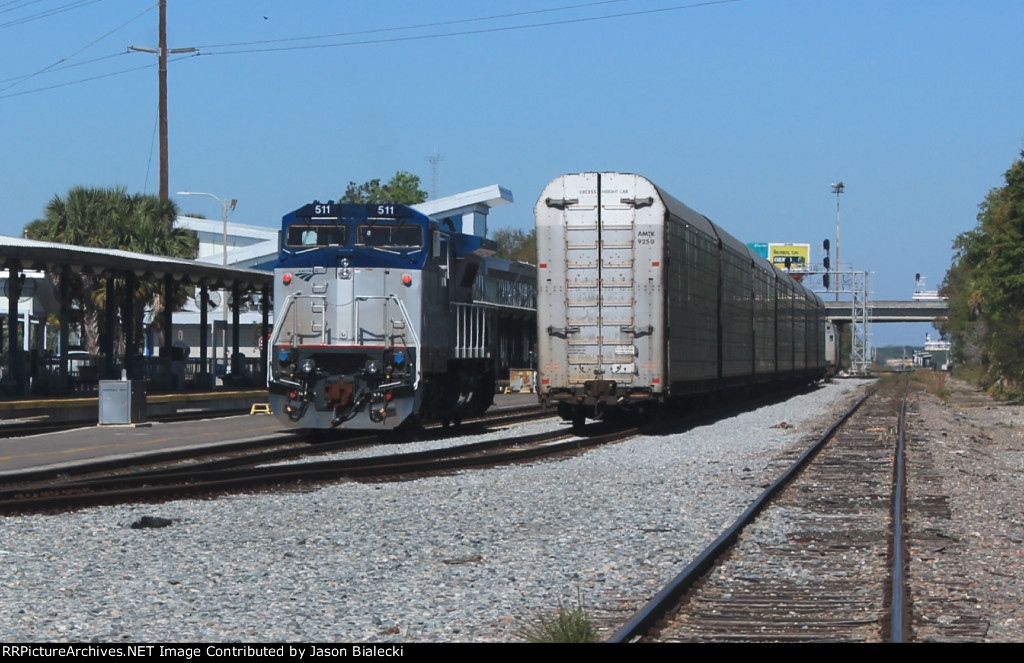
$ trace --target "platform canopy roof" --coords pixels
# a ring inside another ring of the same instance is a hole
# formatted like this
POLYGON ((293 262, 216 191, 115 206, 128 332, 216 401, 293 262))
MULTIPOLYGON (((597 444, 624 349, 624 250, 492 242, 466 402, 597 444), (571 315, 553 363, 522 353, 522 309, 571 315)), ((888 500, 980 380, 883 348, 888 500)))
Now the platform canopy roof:
POLYGON ((241 287, 256 290, 272 284, 274 274, 266 271, 217 265, 202 262, 136 253, 121 250, 75 246, 0 235, 0 265, 7 269, 15 262, 23 269, 54 270, 66 265, 76 272, 99 274, 131 271, 139 278, 163 279, 169 273, 175 282, 197 285, 204 281, 210 288, 225 288, 237 283, 241 287))
POLYGON ((481 237, 487 237, 486 219, 490 209, 498 206, 513 203, 512 192, 498 184, 477 189, 442 198, 434 199, 412 206, 422 213, 440 220, 446 218, 461 219, 460 232, 474 234, 481 237))

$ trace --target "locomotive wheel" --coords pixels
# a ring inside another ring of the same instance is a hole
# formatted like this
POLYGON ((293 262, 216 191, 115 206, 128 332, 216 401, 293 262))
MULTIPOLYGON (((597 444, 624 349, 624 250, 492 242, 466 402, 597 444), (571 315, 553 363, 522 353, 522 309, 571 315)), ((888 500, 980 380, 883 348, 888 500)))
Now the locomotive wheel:
POLYGON ((572 416, 572 428, 575 433, 582 433, 585 429, 586 417, 582 407, 577 407, 573 409, 572 416))
POLYGON ((404 421, 390 432, 389 436, 394 442, 403 443, 419 441, 419 439, 423 430, 422 423, 418 415, 411 415, 404 421))
POLYGON ((461 427, 461 417, 456 415, 451 417, 446 416, 441 418, 440 422, 443 428, 447 429, 454 423, 455 427, 461 427))
POLYGON ((493 374, 487 373, 480 377, 479 381, 472 397, 472 413, 477 416, 482 416, 493 403, 496 383, 493 374))

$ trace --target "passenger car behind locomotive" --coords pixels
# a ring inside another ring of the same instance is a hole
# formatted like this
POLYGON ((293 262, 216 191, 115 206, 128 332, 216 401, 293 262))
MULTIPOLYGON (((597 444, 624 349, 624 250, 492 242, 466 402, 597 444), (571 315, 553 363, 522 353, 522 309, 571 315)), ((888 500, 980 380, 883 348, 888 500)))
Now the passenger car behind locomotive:
POLYGON ((593 172, 560 176, 546 186, 535 207, 538 249, 538 381, 542 403, 556 406, 563 417, 581 426, 586 417, 599 418, 614 411, 642 411, 690 396, 809 382, 825 376, 824 305, 818 296, 777 269, 725 231, 639 175, 593 172))
POLYGON ((284 424, 295 427, 392 429, 421 416, 445 421, 483 412, 493 402, 495 307, 472 302, 472 284, 482 260, 495 251, 493 241, 459 232, 406 206, 386 204, 342 204, 313 202, 283 217, 278 261, 275 267, 275 324, 271 339, 267 389, 273 411, 284 424))

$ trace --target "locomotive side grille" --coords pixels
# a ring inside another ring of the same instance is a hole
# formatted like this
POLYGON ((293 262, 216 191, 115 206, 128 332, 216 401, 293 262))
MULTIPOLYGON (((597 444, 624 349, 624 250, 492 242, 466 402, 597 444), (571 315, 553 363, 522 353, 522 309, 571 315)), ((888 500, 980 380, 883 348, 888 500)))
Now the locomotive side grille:
POLYGON ((462 359, 485 359, 491 357, 491 340, 495 334, 496 307, 491 305, 454 303, 452 307, 455 316, 456 324, 454 351, 455 358, 462 359))

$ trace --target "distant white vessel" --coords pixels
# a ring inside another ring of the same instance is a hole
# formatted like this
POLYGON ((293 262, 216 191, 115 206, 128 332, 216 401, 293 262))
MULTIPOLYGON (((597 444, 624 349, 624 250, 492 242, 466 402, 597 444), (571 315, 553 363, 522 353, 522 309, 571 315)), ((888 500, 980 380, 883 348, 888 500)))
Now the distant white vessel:
POLYGON ((951 341, 939 339, 935 340, 930 339, 930 334, 926 333, 925 336, 924 352, 936 352, 945 351, 947 352, 951 350, 951 341))
POLYGON ((938 290, 927 290, 925 283, 925 276, 917 273, 916 278, 916 282, 915 291, 912 297, 912 300, 917 301, 941 301, 947 299, 940 296, 938 290))

